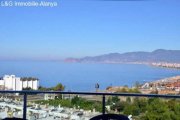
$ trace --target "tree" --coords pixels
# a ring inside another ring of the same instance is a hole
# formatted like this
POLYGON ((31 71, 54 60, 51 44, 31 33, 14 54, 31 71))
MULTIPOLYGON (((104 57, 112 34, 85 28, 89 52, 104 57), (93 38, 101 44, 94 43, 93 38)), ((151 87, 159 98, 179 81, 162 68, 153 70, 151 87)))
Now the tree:
POLYGON ((54 88, 55 91, 64 91, 65 87, 66 86, 64 86, 60 83, 58 83, 54 88))
POLYGON ((34 90, 30 87, 25 87, 27 88, 23 88, 23 90, 34 90))
POLYGON ((111 107, 112 110, 116 110, 115 109, 119 112, 123 111, 124 109, 128 104, 127 102, 121 101, 123 102, 119 102, 115 104, 112 106, 111 107))
POLYGON ((138 106, 134 105, 127 105, 126 107, 125 105, 124 112, 125 115, 129 115, 138 116, 140 114, 140 110, 138 106))
POLYGON ((97 93, 100 86, 98 83, 95 84, 96 91, 97 93))
POLYGON ((142 117, 142 119, 147 120, 171 120, 171 116, 170 118, 171 113, 168 108, 167 104, 163 101, 159 99, 155 98, 154 99, 150 99, 149 102, 149 104, 147 108, 147 112, 146 112, 145 116, 142 117))
POLYGON ((74 105, 79 103, 80 99, 77 95, 73 98, 72 97, 71 103, 74 105))
POLYGON ((144 113, 146 111, 148 103, 146 99, 145 98, 141 98, 139 99, 135 99, 134 104, 136 104, 140 109, 141 113, 144 113))
POLYGON ((131 103, 131 98, 129 97, 127 97, 126 100, 127 103, 131 103))
POLYGON ((42 86, 39 86, 38 90, 43 91, 47 91, 47 88, 42 86))
POLYGON ((112 102, 115 103, 120 102, 120 98, 119 100, 118 96, 114 96, 113 98, 112 96, 112 102))
POLYGON ((172 120, 179 120, 180 116, 179 112, 180 114, 180 101, 173 99, 169 100, 167 103, 168 107, 171 112, 171 116, 170 114, 172 120))

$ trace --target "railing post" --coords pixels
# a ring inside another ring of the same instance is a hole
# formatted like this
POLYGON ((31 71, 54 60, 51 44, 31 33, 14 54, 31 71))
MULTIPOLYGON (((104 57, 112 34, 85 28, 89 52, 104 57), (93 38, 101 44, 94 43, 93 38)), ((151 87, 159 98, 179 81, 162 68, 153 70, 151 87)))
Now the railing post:
POLYGON ((23 102, 24 100, 23 109, 23 120, 26 120, 27 107, 27 93, 24 93, 24 97, 23 102))
POLYGON ((105 95, 103 95, 102 100, 102 114, 105 114, 105 95))

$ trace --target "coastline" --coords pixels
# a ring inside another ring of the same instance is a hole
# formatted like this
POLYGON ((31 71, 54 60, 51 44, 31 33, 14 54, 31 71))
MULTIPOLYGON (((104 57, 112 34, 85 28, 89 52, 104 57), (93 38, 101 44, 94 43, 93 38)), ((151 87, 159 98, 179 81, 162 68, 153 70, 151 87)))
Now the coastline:
POLYGON ((150 65, 157 67, 167 68, 174 69, 180 69, 180 63, 173 63, 161 62, 163 63, 159 62, 157 63, 153 63, 150 65))
POLYGON ((106 89, 105 91, 107 92, 114 93, 118 92, 123 93, 134 93, 151 94, 173 94, 177 95, 180 94, 180 76, 172 76, 174 77, 169 77, 157 80, 154 80, 150 82, 147 82, 143 84, 138 84, 135 86, 130 88, 127 86, 111 86, 107 88, 106 89))
POLYGON ((63 61, 66 63, 88 63, 93 64, 91 63, 106 64, 141 64, 139 65, 143 64, 141 65, 147 65, 157 67, 165 68, 176 69, 180 69, 180 63, 176 63, 162 62, 114 62, 108 61, 100 62, 88 61, 84 62, 72 61, 63 61))

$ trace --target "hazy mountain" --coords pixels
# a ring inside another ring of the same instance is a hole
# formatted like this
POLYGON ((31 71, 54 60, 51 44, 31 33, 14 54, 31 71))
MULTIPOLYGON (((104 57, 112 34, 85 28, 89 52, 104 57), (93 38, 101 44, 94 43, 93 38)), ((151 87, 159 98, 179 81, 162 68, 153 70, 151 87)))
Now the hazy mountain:
POLYGON ((149 62, 147 63, 156 62, 167 62, 180 63, 180 50, 169 50, 159 49, 152 52, 141 52, 143 51, 137 52, 129 52, 121 54, 119 53, 113 53, 102 55, 91 57, 87 57, 76 59, 78 58, 69 58, 64 61, 69 62, 90 62, 107 63, 120 63, 139 62, 149 62))

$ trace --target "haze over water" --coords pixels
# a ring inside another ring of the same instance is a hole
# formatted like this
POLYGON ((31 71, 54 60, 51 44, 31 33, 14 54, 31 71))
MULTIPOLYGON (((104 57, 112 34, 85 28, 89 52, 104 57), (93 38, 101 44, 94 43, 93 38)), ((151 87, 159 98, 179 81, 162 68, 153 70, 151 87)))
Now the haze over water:
POLYGON ((96 83, 100 83, 100 89, 104 89, 110 85, 115 86, 119 86, 128 85, 130 88, 137 80, 141 83, 149 81, 157 80, 163 78, 179 75, 180 75, 180 71, 178 70, 173 69, 159 68, 145 65, 125 64, 97 64, 77 63, 73 63, 51 62, 38 62, 36 61, 30 62, 14 61, 16 62, 8 61, 1 61, 0 64, 0 76, 2 76, 6 74, 14 74, 19 77, 27 76, 28 77, 33 76, 31 77, 36 77, 40 79, 40 85, 47 87, 50 87, 54 86, 59 82, 66 86, 66 91, 70 90, 73 91, 94 91, 95 89, 94 87, 96 83))

